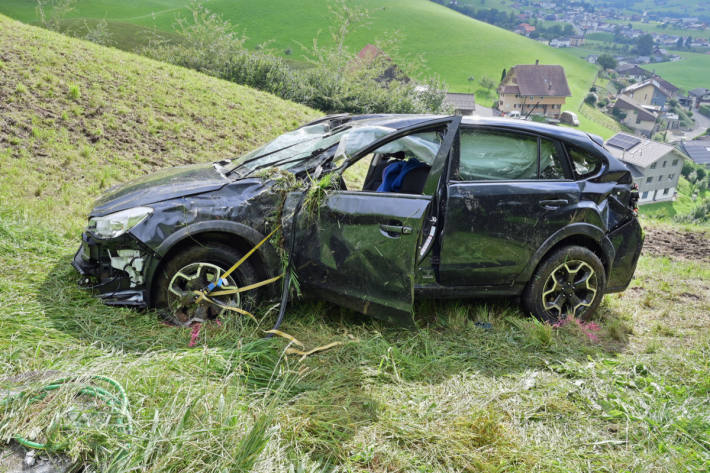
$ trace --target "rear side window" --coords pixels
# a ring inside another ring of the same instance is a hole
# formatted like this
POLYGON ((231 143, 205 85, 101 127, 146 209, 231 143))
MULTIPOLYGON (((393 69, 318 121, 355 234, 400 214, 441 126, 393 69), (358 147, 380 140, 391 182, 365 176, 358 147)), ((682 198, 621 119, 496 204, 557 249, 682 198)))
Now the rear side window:
POLYGON ((562 165, 563 153, 559 144, 546 139, 540 139, 540 179, 554 180, 566 178, 565 177, 564 169, 562 165))
POLYGON ((588 177, 598 173, 602 166, 603 161, 600 157, 575 147, 568 145, 568 150, 576 178, 580 179, 588 177))
POLYGON ((454 179, 466 181, 487 180, 514 180, 565 179, 562 163, 563 154, 559 145, 552 141, 541 138, 538 151, 538 138, 534 136, 503 131, 471 129, 461 129, 459 141, 459 165, 454 179))

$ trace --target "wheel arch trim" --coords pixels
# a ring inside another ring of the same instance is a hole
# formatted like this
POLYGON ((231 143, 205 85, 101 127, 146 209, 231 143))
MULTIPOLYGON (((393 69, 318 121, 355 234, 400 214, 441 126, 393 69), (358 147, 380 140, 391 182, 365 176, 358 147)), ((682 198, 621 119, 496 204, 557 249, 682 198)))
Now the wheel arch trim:
MULTIPOLYGON (((603 230, 593 225, 586 223, 573 223, 559 230, 547 239, 543 243, 534 254, 524 269, 516 279, 519 282, 528 282, 532 276, 535 270, 547 255, 557 246, 567 240, 573 241, 576 238, 580 238, 592 240, 598 247, 601 254, 600 256, 607 276, 610 274, 616 251, 613 245, 603 230)), ((593 247, 589 250, 595 250, 593 247)))
MULTIPOLYGON (((149 286, 148 293, 152 290, 154 276, 164 259, 174 248, 192 238, 197 244, 199 240, 195 237, 209 233, 220 233, 233 236, 242 239, 252 246, 256 246, 260 241, 264 239, 265 235, 249 226, 238 222, 215 220, 198 222, 178 230, 167 236, 154 251, 160 259, 153 264, 146 274, 146 281, 149 286)), ((270 245, 262 245, 254 254, 264 263, 263 270, 269 278, 276 276, 280 268, 280 259, 275 249, 270 245)))

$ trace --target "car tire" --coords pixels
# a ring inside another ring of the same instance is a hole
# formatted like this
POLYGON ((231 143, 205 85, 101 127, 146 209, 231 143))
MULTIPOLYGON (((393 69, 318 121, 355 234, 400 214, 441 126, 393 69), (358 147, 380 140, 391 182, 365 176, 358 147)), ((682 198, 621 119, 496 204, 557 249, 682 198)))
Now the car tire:
POLYGON ((532 314, 541 320, 552 324, 560 322, 571 316, 581 320, 587 320, 595 312, 603 297, 606 286, 606 275, 604 267, 598 256, 589 249, 579 246, 567 246, 556 250, 544 259, 537 269, 523 292, 522 304, 525 311, 532 314))
MULTIPOLYGON (((163 310, 166 317, 180 323, 186 323, 192 320, 214 319, 226 311, 213 304, 191 305, 190 296, 193 290, 200 290, 215 279, 217 274, 221 275, 243 256, 243 253, 227 245, 218 243, 211 243, 204 246, 189 247, 172 257, 162 267, 153 285, 153 306, 163 310), (186 295, 181 298, 175 294, 176 290, 186 295)), ((259 301, 258 289, 233 295, 213 297, 213 299, 224 305, 232 305, 248 311, 252 310, 259 301)), ((242 287, 258 282, 258 277, 252 265, 246 260, 228 276, 228 285, 242 287)))

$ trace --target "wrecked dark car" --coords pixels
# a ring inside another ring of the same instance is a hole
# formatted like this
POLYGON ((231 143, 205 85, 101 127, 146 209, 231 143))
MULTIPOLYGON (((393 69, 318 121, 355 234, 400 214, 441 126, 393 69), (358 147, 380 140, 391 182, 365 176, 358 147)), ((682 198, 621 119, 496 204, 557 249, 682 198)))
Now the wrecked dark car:
POLYGON ((596 309, 605 293, 622 291, 630 284, 644 240, 636 215, 637 195, 629 170, 606 151, 600 138, 575 130, 518 120, 418 115, 327 116, 284 135, 238 159, 167 169, 111 190, 97 201, 73 263, 84 281, 107 304, 168 308, 182 317, 204 319, 218 316, 227 307, 250 307, 258 300, 278 297, 279 284, 213 297, 200 302, 196 292, 208 287, 248 287, 263 280, 274 279, 284 272, 285 259, 304 292, 365 314, 396 321, 411 320, 414 298, 468 298, 486 296, 520 296, 524 310, 550 322, 572 316, 585 319, 596 309), (223 280, 224 272, 278 227, 279 231, 223 280))

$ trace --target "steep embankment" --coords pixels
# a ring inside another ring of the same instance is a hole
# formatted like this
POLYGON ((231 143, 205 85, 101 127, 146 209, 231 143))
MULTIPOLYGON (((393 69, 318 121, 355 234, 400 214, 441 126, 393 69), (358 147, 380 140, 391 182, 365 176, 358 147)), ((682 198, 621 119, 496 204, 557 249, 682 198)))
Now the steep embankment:
POLYGON ((110 48, 106 48, 17 22, 0 15, 0 198, 0 217, 29 212, 30 216, 61 227, 81 224, 92 199, 104 188, 160 167, 195 162, 202 162, 239 154, 318 114, 314 111, 258 91, 110 48))

